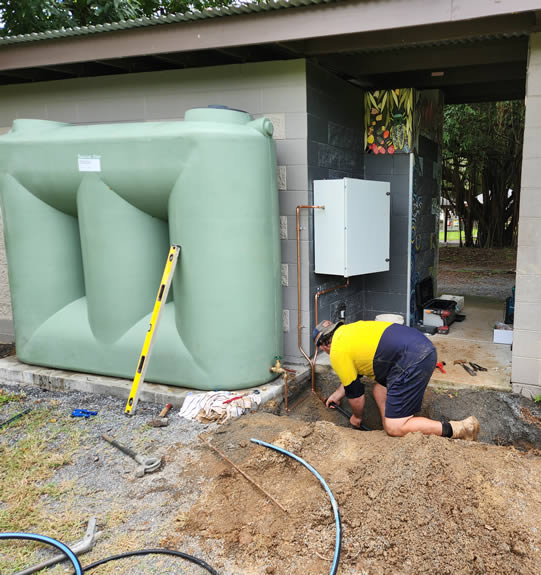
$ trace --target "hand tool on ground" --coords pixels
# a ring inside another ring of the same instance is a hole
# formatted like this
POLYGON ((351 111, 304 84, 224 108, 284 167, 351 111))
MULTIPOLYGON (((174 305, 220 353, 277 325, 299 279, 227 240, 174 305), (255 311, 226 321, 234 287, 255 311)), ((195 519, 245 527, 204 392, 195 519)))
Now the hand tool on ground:
POLYGON ((462 365, 463 368, 468 372, 470 376, 475 376, 477 375, 476 371, 466 364, 465 360, 455 360, 453 365, 462 365))
POLYGON ((444 362, 437 362, 436 364, 436 368, 438 368, 441 372, 445 374, 447 373, 443 366, 447 364, 444 362))
MULTIPOLYGON (((94 546, 99 533, 96 533, 96 518, 92 517, 89 521, 85 535, 81 540, 73 544, 70 544, 69 547, 74 554, 78 556, 90 551, 94 546)), ((14 575, 29 575, 60 562, 67 560, 67 556, 63 553, 54 556, 43 562, 18 572, 14 575)))
POLYGON ((87 419, 98 414, 99 413, 95 411, 91 411, 83 409, 76 409, 72 411, 71 416, 72 417, 83 417, 87 419))
POLYGON ((145 473, 151 473, 158 470, 162 463, 161 458, 151 457, 147 457, 139 455, 132 450, 120 444, 111 437, 103 433, 102 438, 109 443, 133 459, 139 464, 136 471, 137 477, 143 477, 145 473))
POLYGON ((28 408, 17 414, 5 421, 0 424, 0 428, 1 428, 18 419, 33 410, 31 409, 33 408, 28 408))
POLYGON ((219 455, 226 461, 237 471, 258 489, 284 512, 288 513, 287 509, 282 506, 278 501, 249 476, 236 465, 205 438, 199 435, 199 439, 204 442, 219 455))
POLYGON ((164 308, 181 249, 180 245, 173 244, 170 247, 151 317, 149 327, 147 331, 137 366, 131 389, 125 409, 125 414, 132 416, 135 412, 139 396, 145 377, 153 346, 155 335, 157 331, 163 308, 164 308))
POLYGON ((476 371, 488 371, 487 368, 484 367, 470 361, 469 363, 472 368, 476 371))
MULTIPOLYGON (((351 414, 337 404, 333 402, 331 402, 330 406, 332 406, 336 409, 343 415, 348 418, 348 420, 351 418, 351 414)), ((360 430, 361 431, 371 431, 371 429, 361 424, 359 428, 355 428, 360 430)))
POLYGON ((162 410, 159 415, 160 418, 162 418, 166 417, 169 411, 173 406, 171 403, 167 403, 165 407, 162 410))
POLYGON ((166 417, 170 409, 173 407, 169 402, 162 410, 157 418, 150 421, 149 424, 154 427, 164 427, 168 425, 168 418, 166 417))

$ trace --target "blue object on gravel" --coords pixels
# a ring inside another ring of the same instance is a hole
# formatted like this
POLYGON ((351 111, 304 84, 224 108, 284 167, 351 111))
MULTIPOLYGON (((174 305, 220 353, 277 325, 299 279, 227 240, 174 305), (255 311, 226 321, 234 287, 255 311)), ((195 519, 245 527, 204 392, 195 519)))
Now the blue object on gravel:
POLYGON ((83 417, 87 419, 91 416, 95 416, 98 412, 94 411, 90 411, 83 409, 76 409, 72 412, 71 416, 74 417, 83 417))

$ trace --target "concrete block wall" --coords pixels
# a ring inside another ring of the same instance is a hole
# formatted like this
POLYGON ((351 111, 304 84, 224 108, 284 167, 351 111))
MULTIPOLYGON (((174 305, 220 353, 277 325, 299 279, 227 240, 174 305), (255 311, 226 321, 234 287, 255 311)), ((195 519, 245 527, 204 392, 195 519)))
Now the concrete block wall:
MULTIPOLYGON (((346 177, 363 178, 363 95, 362 91, 312 64, 307 62, 307 115, 308 191, 303 202, 313 205, 313 181, 321 179, 340 179, 346 177)), ((315 321, 314 298, 318 291, 345 284, 346 279, 340 276, 314 274, 313 231, 313 210, 303 210, 301 224, 304 232, 301 237, 302 297, 301 305, 302 317, 302 347, 308 352, 313 350, 311 335, 315 321)), ((339 307, 346 305, 346 322, 361 320, 364 307, 364 295, 362 291, 362 277, 351 278, 349 287, 322 295, 319 299, 318 319, 337 319, 339 307)), ((299 332, 295 328, 295 339, 299 332)))
POLYGON ((390 182, 391 186, 390 263, 390 271, 364 276, 365 301, 364 320, 373 320, 379 313, 393 313, 402 315, 406 323, 409 299, 408 272, 410 261, 410 239, 411 169, 410 165, 411 159, 411 154, 378 155, 366 154, 364 158, 365 168, 365 179, 379 181, 390 182))
POLYGON ((9 342, 13 341, 13 324, 10 292, 8 278, 6 254, 4 248, 3 222, 0 217, 0 343, 9 342))
POLYGON ((526 108, 519 223, 513 344, 512 351, 512 383, 513 391, 534 397, 541 394, 541 195, 541 33, 531 34, 526 91, 526 108))
MULTIPOLYGON (((8 279, 6 254, 4 248, 4 243, 3 224, 0 211, 0 343, 13 341, 13 320, 12 315, 10 291, 8 279)), ((8 131, 8 127, 0 128, 0 136, 8 131)))
POLYGON ((441 161, 441 149, 437 143, 423 136, 419 136, 417 149, 414 158, 412 201, 410 265, 411 265, 410 280, 410 324, 415 325, 422 317, 415 303, 415 288, 418 283, 429 276, 433 278, 434 297, 437 291, 437 269, 439 238, 440 192, 441 183, 439 178, 441 161))
MULTIPOLYGON (((134 74, 7 86, 0 88, 0 133, 7 131, 15 118, 35 118, 73 123, 97 123, 110 122, 182 120, 187 109, 217 104, 244 110, 256 117, 267 116, 273 121, 277 155, 281 222, 282 276, 284 307, 283 315, 285 354, 289 359, 299 359, 300 355, 297 350, 295 206, 306 203, 308 198, 307 158, 306 65, 305 60, 294 60, 134 74)), ((0 337, 3 328, 12 333, 10 301, 3 240, 0 251, 0 337)), ((308 215, 303 220, 303 261, 307 270, 309 258, 306 230, 308 215)), ((306 301, 309 288, 307 276, 304 291, 306 301)), ((308 311, 304 318, 305 325, 309 325, 308 311)), ((240 308, 243 302, 231 302, 240 308)))

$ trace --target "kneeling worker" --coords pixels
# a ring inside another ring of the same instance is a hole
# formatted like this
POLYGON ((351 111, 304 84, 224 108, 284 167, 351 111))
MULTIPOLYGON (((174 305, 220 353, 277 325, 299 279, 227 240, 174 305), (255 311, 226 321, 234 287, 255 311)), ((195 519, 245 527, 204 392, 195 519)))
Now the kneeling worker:
POLYGON ((331 365, 343 384, 325 401, 328 408, 333 403, 339 404, 344 397, 348 397, 353 413, 349 422, 355 427, 360 427, 365 404, 364 385, 361 381, 361 376, 367 376, 375 380, 373 395, 379 409, 385 431, 392 436, 401 436, 413 432, 470 440, 477 440, 480 426, 478 420, 472 416, 460 421, 441 422, 414 415, 420 410, 424 393, 435 367, 437 359, 436 349, 427 337, 414 328, 392 323, 377 321, 359 321, 351 324, 335 323, 325 320, 317 324, 313 334, 315 345, 330 355, 331 365))

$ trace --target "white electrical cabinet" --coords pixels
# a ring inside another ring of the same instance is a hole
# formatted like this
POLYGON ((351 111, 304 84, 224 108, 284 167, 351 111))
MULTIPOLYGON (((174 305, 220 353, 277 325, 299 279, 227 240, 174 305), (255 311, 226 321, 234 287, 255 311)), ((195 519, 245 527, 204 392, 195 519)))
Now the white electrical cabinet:
POLYGON ((314 205, 324 205, 324 209, 314 209, 314 233, 315 273, 337 275, 347 277, 389 270, 390 220, 390 183, 348 178, 337 180, 314 180, 314 205))

